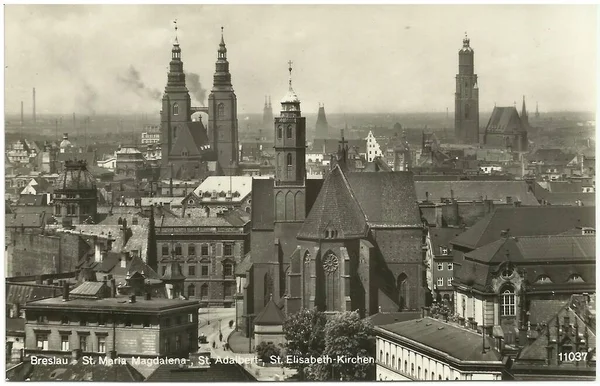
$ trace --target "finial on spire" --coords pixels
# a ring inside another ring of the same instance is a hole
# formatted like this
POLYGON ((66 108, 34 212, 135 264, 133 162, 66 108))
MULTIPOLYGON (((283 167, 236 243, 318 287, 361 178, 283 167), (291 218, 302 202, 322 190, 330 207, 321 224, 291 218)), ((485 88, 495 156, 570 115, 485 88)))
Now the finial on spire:
POLYGON ((225 27, 221 26, 221 42, 224 43, 224 28, 225 27))
POLYGON ((289 69, 288 67, 289 73, 289 88, 291 92, 292 90, 292 65, 294 63, 290 60, 288 61, 289 69))
POLYGON ((466 30, 465 32, 465 36, 463 40, 463 47, 465 48, 469 47, 470 39, 469 40, 466 30))
POLYGON ((178 37, 177 33, 178 29, 177 23, 177 19, 176 19, 172 22, 174 23, 175 35, 175 44, 178 44, 178 37))

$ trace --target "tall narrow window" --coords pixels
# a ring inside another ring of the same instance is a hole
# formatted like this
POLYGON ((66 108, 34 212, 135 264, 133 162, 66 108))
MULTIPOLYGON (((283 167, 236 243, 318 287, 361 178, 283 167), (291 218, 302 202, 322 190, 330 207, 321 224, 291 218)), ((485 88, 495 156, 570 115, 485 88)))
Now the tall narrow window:
POLYGON ((176 125, 173 129, 173 138, 177 138, 177 127, 176 125))
POLYGON ((100 353, 105 353, 106 351, 106 337, 104 336, 98 336, 97 341, 98 339, 97 351, 100 353))
POLYGON ((195 288, 194 284, 190 284, 188 288, 188 297, 194 297, 195 295, 195 288))
POLYGON ((203 284, 200 289, 200 296, 202 300, 204 300, 208 299, 208 286, 207 284, 203 284))
POLYGON ((220 103, 218 106, 218 116, 220 117, 224 117, 225 115, 225 107, 223 103, 220 103))
POLYGON ((292 126, 290 125, 288 125, 286 129, 286 137, 289 139, 293 138, 292 137, 292 126))
POLYGON ((291 153, 288 153, 287 156, 287 166, 292 166, 292 157, 291 153))
POLYGON ((504 316, 514 316, 516 312, 515 311, 515 292, 511 289, 507 289, 502 293, 501 315, 504 316))
POLYGON ((177 103, 174 103, 173 106, 173 115, 178 115, 179 113, 179 108, 177 103))
POLYGON ((465 107, 465 119, 468 119, 469 118, 469 114, 470 106, 467 104, 465 107))
POLYGON ((280 140, 282 138, 283 134, 283 129, 281 125, 279 125, 277 129, 277 136, 280 140))
POLYGON ((79 335, 79 347, 82 352, 87 352, 87 335, 79 335))

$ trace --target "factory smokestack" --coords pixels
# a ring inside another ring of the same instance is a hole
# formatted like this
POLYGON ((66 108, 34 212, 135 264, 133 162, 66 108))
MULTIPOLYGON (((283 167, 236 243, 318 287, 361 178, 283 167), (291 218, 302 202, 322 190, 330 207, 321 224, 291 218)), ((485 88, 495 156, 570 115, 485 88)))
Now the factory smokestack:
POLYGON ((73 124, 73 131, 75 131, 76 125, 76 116, 74 112, 73 113, 73 118, 72 116, 73 124))
POLYGON ((21 126, 25 125, 24 124, 24 104, 22 100, 21 102, 21 114, 20 118, 21 126))
POLYGON ((33 89, 33 123, 35 126, 36 122, 36 91, 34 87, 33 89))

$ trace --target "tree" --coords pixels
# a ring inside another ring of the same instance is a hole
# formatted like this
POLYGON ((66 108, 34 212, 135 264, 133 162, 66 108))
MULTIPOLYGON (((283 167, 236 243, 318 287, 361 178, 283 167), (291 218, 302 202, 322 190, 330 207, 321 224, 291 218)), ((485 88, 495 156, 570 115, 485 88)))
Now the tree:
POLYGON ((325 325, 325 348, 322 355, 334 359, 328 363, 318 363, 311 366, 308 372, 311 379, 319 381, 330 380, 356 381, 361 380, 374 380, 374 374, 375 366, 371 358, 375 358, 375 339, 371 322, 361 319, 357 311, 339 313, 331 317, 325 325), (347 362, 338 358, 359 359, 357 363, 347 362))
POLYGON ((286 340, 286 355, 299 358, 300 360, 295 360, 290 363, 286 363, 287 368, 288 367, 297 369, 301 380, 304 380, 304 370, 309 366, 300 359, 305 359, 313 357, 321 357, 325 348, 325 338, 324 331, 327 320, 323 313, 314 309, 303 309, 297 313, 292 315, 284 321, 283 330, 286 340))
POLYGON ((280 348, 276 346, 271 342, 266 342, 262 341, 256 348, 257 357, 263 361, 263 363, 272 363, 271 356, 279 357, 281 352, 280 348))

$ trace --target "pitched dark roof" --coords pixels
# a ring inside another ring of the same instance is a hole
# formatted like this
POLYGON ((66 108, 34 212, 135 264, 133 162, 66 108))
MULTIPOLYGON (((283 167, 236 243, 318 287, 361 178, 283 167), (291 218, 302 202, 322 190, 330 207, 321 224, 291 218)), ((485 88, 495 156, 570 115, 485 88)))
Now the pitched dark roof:
POLYGON ((530 301, 529 312, 529 320, 531 324, 536 325, 542 323, 546 323, 562 309, 566 305, 567 301, 565 300, 547 300, 533 299, 530 301))
MULTIPOLYGON (((20 227, 31 228, 38 228, 43 226, 45 222, 46 218, 46 213, 42 213, 38 214, 37 213, 9 214, 5 214, 5 228, 16 228, 20 227)), ((51 212, 53 208, 49 207, 44 207, 44 210, 51 212)))
POLYGON ((22 205, 27 206, 42 206, 47 205, 47 198, 46 194, 22 194, 17 201, 17 205, 20 206, 22 205))
POLYGON ((282 325, 286 318, 283 312, 277 305, 272 298, 270 300, 260 313, 256 316, 254 323, 256 325, 282 325))
POLYGON ((353 193, 365 215, 369 226, 422 226, 421 218, 411 172, 380 172, 378 173, 348 173, 346 176, 353 193))
POLYGON ((488 133, 512 133, 526 130, 515 107, 495 107, 491 115, 485 130, 488 133))
POLYGON ((543 198, 545 202, 551 205, 561 205, 574 206, 578 205, 576 201, 580 201, 584 206, 592 207, 595 206, 595 193, 585 193, 581 192, 577 193, 558 193, 550 192, 545 194, 543 198))
POLYGON ((431 348, 442 352, 462 361, 488 361, 500 362, 502 359, 501 355, 495 350, 488 350, 482 354, 482 336, 470 330, 452 325, 432 318, 427 317, 422 319, 412 320, 376 327, 377 330, 381 330, 393 333, 400 336, 422 344, 431 348))
POLYGON ((440 247, 450 247, 450 241, 452 240, 461 233, 464 232, 464 229, 456 228, 430 227, 429 228, 429 233, 434 254, 439 256, 440 252, 440 247))
POLYGON ((184 280, 185 278, 186 277, 182 274, 181 265, 176 261, 171 261, 167 264, 165 273, 161 278, 161 280, 184 280))
POLYGON ((579 181, 575 182, 563 181, 548 181, 546 184, 550 192, 557 193, 579 193, 583 192, 583 183, 579 181))
POLYGON ((7 317, 5 318, 6 322, 6 329, 7 333, 10 332, 23 332, 24 334, 25 319, 23 318, 11 318, 7 317))
POLYGON ((73 295, 73 297, 103 297, 104 293, 108 288, 103 282, 96 282, 88 281, 84 282, 72 290, 70 291, 70 295, 73 295))
POLYGON ((529 156, 528 160, 533 162, 554 163, 564 163, 565 165, 572 160, 576 156, 573 154, 567 154, 562 151, 562 149, 557 148, 551 149, 545 148, 547 149, 538 149, 534 154, 529 156))
POLYGON ((29 301, 54 297, 62 293, 62 289, 57 287, 52 287, 44 285, 25 285, 16 283, 6 282, 6 291, 5 295, 7 304, 24 304, 29 301))
POLYGON ((443 198, 451 199, 452 194, 457 201, 470 201, 484 199, 506 202, 507 197, 511 197, 513 201, 521 201, 522 205, 529 206, 535 206, 539 205, 538 201, 529 188, 525 181, 416 181, 415 185, 418 201, 425 201, 427 198, 426 192, 429 194, 429 201, 438 202, 443 198))
POLYGON ((251 253, 249 252, 242 260, 239 264, 236 265, 235 270, 235 275, 238 276, 245 276, 247 271, 252 265, 251 253))
POLYGON ((228 382, 226 383, 236 382, 257 381, 254 377, 243 369, 240 365, 234 364, 216 363, 213 358, 209 367, 203 368, 180 368, 179 365, 160 365, 153 373, 149 375, 146 381, 153 382, 163 382, 167 383, 176 382, 228 382))
POLYGON ((526 236, 558 234, 579 226, 595 227, 595 207, 545 206, 538 206, 536 207, 499 207, 479 221, 469 229, 452 240, 452 244, 472 249, 488 244, 501 238, 501 231, 509 229, 510 236, 526 236))
POLYGON ((357 201, 352 194, 350 187, 346 179, 338 165, 327 175, 325 180, 318 196, 309 214, 306 218, 298 235, 298 238, 305 239, 320 239, 324 238, 325 230, 329 228, 338 232, 336 238, 342 239, 349 238, 365 237, 368 230, 364 215, 357 201))

